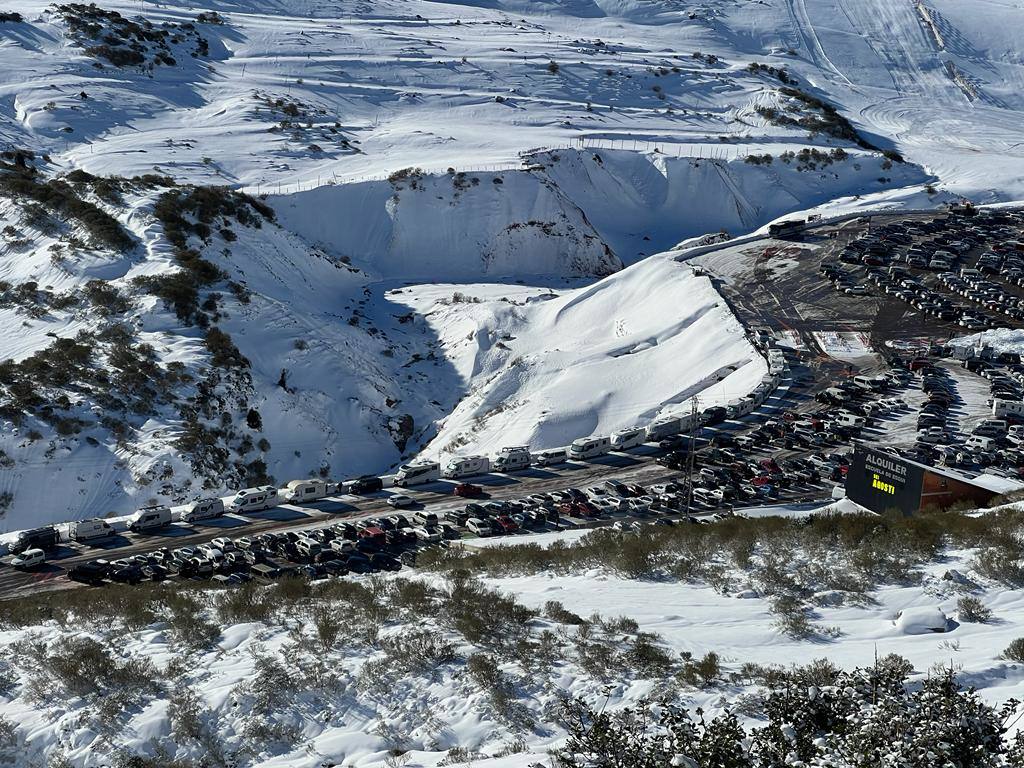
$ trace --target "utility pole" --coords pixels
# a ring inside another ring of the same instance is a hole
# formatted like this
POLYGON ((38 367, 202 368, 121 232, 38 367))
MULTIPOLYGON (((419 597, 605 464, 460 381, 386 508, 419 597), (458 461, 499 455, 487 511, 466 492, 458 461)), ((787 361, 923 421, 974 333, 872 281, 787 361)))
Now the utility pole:
POLYGON ((688 519, 691 513, 693 493, 693 476, 695 461, 695 444, 698 425, 699 411, 699 398, 695 395, 691 400, 690 424, 686 466, 686 515, 688 519))

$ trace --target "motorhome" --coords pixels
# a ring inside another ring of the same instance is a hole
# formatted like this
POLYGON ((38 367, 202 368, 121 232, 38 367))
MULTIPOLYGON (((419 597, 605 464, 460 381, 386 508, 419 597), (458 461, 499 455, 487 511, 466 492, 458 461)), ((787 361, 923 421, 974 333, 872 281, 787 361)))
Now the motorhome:
POLYGON ((251 512, 269 509, 277 505, 279 499, 278 488, 269 485, 240 490, 230 501, 229 508, 234 512, 251 512))
POLYGON ((133 532, 139 532, 161 528, 170 524, 171 520, 171 512, 169 508, 163 505, 156 505, 140 509, 130 517, 128 528, 133 532))
POLYGON ((617 431, 611 435, 611 445, 613 450, 624 450, 638 446, 644 443, 647 440, 646 429, 638 427, 634 427, 617 431))
POLYGON ((440 465, 436 462, 420 462, 415 464, 401 465, 394 478, 393 485, 400 487, 404 487, 431 482, 440 478, 440 465))
POLYGON ((78 521, 71 523, 69 530, 70 539, 77 541, 84 541, 93 540, 110 537, 114 532, 110 525, 106 521, 95 518, 93 519, 78 521))
POLYGON ((655 442, 670 436, 681 433, 685 428, 681 417, 663 417, 651 423, 647 428, 647 441, 655 442))
POLYGON ((492 463, 493 469, 498 472, 506 472, 524 469, 530 466, 532 458, 528 447, 524 446, 502 448, 492 463))
POLYGON ((544 467, 565 462, 567 458, 567 448, 546 449, 538 452, 533 456, 533 463, 535 466, 544 467))
POLYGON ((333 492, 334 484, 321 479, 292 480, 286 485, 284 496, 289 502, 306 502, 318 500, 324 498, 333 492))
POLYGON ((995 397, 992 404, 992 413, 993 417, 1002 418, 1008 417, 1018 419, 1024 419, 1024 402, 1000 399, 995 397))
POLYGON ((479 455, 469 456, 453 457, 447 464, 442 473, 445 478, 456 479, 484 474, 490 471, 490 460, 488 456, 479 455))
POLYGON ((180 519, 185 522, 192 523, 199 520, 216 518, 224 514, 225 508, 223 500, 219 498, 208 498, 194 501, 185 506, 180 519))
POLYGON ((577 439, 570 445, 569 454, 571 459, 578 460, 591 458, 606 454, 608 453, 611 447, 611 442, 610 437, 605 436, 603 437, 590 437, 577 439))

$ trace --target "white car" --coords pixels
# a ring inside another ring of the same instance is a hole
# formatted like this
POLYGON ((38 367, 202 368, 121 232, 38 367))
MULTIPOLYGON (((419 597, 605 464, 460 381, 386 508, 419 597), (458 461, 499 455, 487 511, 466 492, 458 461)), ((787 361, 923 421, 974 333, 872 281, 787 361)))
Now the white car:
POLYGON ((440 541, 441 535, 439 531, 433 530, 429 530, 425 527, 419 526, 411 529, 412 533, 421 541, 434 542, 440 541))
POLYGON ((402 494, 395 494, 388 497, 387 504, 394 508, 401 508, 410 506, 414 504, 414 500, 412 497, 402 494))
POLYGON ((16 569, 26 570, 38 567, 44 564, 45 560, 45 552, 41 549, 31 547, 12 559, 11 564, 16 569))

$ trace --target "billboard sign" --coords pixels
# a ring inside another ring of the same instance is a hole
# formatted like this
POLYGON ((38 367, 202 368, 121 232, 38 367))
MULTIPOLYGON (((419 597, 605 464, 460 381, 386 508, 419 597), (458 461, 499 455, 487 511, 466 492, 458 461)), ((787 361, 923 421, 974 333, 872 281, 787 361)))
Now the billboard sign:
POLYGON ((917 512, 920 506, 924 469, 901 458, 888 453, 857 446, 852 459, 846 482, 847 497, 872 511, 880 513, 895 509, 907 515, 917 512))

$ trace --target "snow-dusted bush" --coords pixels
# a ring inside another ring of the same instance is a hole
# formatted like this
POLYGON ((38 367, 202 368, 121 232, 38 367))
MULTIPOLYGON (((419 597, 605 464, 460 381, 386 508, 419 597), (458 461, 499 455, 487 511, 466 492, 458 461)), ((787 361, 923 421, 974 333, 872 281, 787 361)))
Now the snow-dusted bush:
POLYGON ((906 685, 905 665, 887 663, 838 675, 832 685, 793 685, 789 679, 763 692, 763 726, 744 729, 730 709, 713 718, 659 701, 611 712, 579 700, 566 702, 563 719, 570 736, 565 747, 555 753, 559 768, 651 768, 676 765, 691 768, 774 768, 778 766, 811 765, 839 768, 898 765, 908 768, 932 768, 940 765, 976 768, 1016 765, 1018 747, 1003 739, 1005 717, 1016 705, 1015 701, 1002 713, 982 702, 972 690, 964 690, 950 671, 927 679, 919 688, 906 685))
POLYGON ((976 623, 985 623, 991 620, 992 616, 992 611, 978 598, 970 595, 966 595, 959 598, 957 605, 958 619, 963 622, 976 623))

